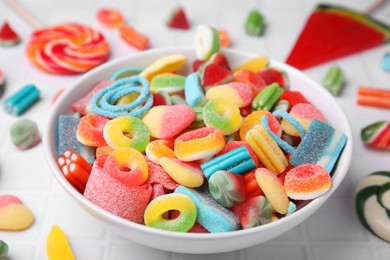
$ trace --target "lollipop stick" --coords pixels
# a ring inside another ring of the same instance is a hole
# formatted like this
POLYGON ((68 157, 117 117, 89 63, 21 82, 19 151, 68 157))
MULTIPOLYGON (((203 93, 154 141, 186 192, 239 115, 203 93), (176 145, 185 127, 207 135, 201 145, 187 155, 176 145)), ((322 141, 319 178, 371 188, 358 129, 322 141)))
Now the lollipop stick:
POLYGON ((35 29, 39 29, 43 27, 43 25, 24 8, 15 0, 4 0, 7 5, 15 12, 35 29))
POLYGON ((382 6, 388 2, 390 1, 388 0, 379 0, 377 1, 368 8, 365 12, 365 14, 371 14, 381 7, 382 6))

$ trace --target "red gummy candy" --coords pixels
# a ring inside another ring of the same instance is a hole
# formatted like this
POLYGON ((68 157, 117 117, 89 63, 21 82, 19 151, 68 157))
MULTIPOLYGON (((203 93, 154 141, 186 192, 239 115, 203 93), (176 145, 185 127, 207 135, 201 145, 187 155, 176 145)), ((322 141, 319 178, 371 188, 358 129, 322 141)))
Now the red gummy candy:
POLYGON ((183 29, 186 30, 190 28, 190 26, 184 10, 182 7, 179 7, 175 9, 170 16, 168 21, 167 22, 167 26, 171 28, 179 29, 183 29))
POLYGON ((212 63, 208 65, 205 68, 203 76, 203 84, 204 88, 211 87, 216 85, 220 85, 231 81, 233 78, 233 73, 229 70, 220 65, 219 65, 212 63))
POLYGON ((258 73, 265 81, 267 85, 269 85, 273 83, 278 83, 280 87, 286 88, 287 86, 288 88, 288 81, 287 77, 284 73, 284 72, 278 69, 274 68, 263 68, 265 69, 261 69, 258 73))
POLYGON ((64 175, 67 180, 78 190, 82 193, 84 192, 92 167, 81 155, 71 150, 68 150, 56 160, 61 171, 64 175))
POLYGON ((291 108, 295 105, 301 103, 309 103, 311 102, 307 101, 305 97, 298 91, 284 90, 284 91, 281 97, 280 96, 280 100, 287 100, 289 103, 291 108))

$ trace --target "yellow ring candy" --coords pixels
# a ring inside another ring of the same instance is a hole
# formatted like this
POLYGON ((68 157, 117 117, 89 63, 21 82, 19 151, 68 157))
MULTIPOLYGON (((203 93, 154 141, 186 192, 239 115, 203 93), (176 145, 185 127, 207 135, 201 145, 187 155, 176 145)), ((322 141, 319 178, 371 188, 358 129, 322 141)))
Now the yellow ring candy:
POLYGON ((131 116, 122 116, 111 120, 105 125, 104 130, 104 138, 109 146, 115 149, 129 147, 133 148, 141 152, 145 151, 146 147, 150 140, 150 136, 149 131, 146 125, 138 118, 131 116))
POLYGON ((150 202, 145 211, 144 215, 144 219, 145 225, 154 228, 172 231, 181 232, 187 232, 194 224, 196 220, 197 214, 197 209, 195 204, 189 196, 182 194, 174 193, 163 195, 156 198, 150 202), (176 210, 180 212, 179 216, 174 219, 169 219, 165 217, 168 212, 173 210, 176 210))

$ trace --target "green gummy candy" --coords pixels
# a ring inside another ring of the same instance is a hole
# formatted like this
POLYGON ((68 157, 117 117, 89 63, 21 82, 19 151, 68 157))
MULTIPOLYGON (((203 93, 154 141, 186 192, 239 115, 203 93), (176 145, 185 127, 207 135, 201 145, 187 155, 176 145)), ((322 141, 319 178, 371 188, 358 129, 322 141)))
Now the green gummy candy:
POLYGON ((369 125, 361 130, 361 138, 364 143, 369 142, 372 138, 377 132, 377 131, 383 127, 383 125, 387 123, 386 121, 379 121, 374 123, 370 125, 369 125))
POLYGON ((344 75, 343 71, 339 66, 335 65, 334 65, 329 68, 322 82, 324 86, 332 95, 337 96, 340 94, 342 89, 344 85, 344 75))
POLYGON ((0 240, 0 259, 7 259, 8 257, 9 248, 7 244, 4 241, 0 240))
POLYGON ((264 19, 262 15, 256 10, 252 10, 249 14, 246 21, 245 26, 245 30, 248 35, 255 36, 259 36, 263 33, 264 29, 264 19))

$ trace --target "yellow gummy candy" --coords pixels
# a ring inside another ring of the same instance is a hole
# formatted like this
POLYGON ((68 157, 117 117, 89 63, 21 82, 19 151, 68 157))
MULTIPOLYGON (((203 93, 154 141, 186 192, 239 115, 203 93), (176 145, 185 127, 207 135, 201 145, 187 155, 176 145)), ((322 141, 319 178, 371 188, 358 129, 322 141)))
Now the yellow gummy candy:
POLYGON ((257 57, 250 59, 244 63, 233 69, 233 72, 246 69, 254 72, 258 72, 261 69, 265 67, 269 64, 269 59, 265 56, 257 56, 257 57))
POLYGON ((53 226, 49 234, 47 241, 46 247, 47 255, 49 260, 73 260, 75 259, 71 250, 65 234, 64 233, 57 225, 53 226))
POLYGON ((169 55, 161 58, 156 61, 139 74, 140 76, 145 77, 150 83, 154 76, 164 73, 170 73, 175 71, 179 69, 184 65, 186 64, 186 57, 183 55, 179 54, 175 54, 173 55, 169 55))

